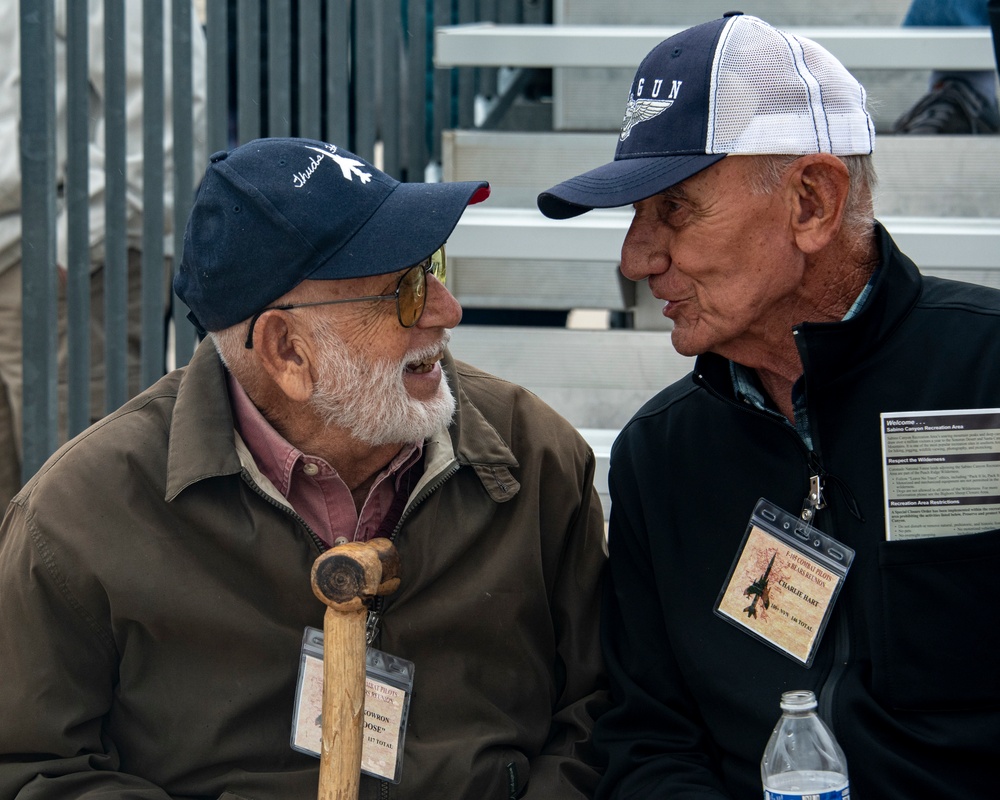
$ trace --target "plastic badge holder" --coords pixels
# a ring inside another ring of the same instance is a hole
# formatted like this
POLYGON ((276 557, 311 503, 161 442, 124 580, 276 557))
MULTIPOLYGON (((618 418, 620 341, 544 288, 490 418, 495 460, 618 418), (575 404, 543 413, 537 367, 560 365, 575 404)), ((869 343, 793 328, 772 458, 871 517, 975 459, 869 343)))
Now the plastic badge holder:
POLYGON ((741 546, 716 604, 715 613, 771 647, 808 667, 810 667, 855 554, 854 550, 762 497, 754 509, 741 546))
MULTIPOLYGON (((366 653, 366 678, 364 728, 361 772, 396 784, 401 778, 403 748, 413 685, 414 663, 368 646, 366 653)), ((310 627, 305 630, 300 658, 300 668, 293 715, 291 746, 295 750, 319 757, 322 737, 321 718, 323 678, 323 631, 310 627)))

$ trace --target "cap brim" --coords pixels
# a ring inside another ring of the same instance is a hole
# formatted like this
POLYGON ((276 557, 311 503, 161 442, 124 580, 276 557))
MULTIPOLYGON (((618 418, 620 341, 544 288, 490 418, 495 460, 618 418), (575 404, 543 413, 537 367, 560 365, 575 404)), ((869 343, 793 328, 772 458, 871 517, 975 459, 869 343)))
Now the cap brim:
POLYGON ((488 182, 464 181, 435 183, 399 183, 364 225, 356 231, 348 242, 310 274, 306 279, 342 279, 391 273, 421 262, 446 242, 468 205, 482 202, 490 195, 488 182))
POLYGON ((594 208, 611 208, 629 205, 652 196, 690 177, 724 158, 724 153, 633 158, 616 160, 563 182, 540 194, 537 199, 538 208, 545 216, 555 219, 565 219, 577 216, 594 208))

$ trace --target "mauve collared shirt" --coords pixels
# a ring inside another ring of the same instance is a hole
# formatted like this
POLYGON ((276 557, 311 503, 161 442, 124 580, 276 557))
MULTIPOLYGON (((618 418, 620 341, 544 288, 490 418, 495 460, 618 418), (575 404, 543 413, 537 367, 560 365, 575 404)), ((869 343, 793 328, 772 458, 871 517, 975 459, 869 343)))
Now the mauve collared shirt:
POLYGON ((413 465, 421 458, 423 443, 405 446, 377 476, 359 513, 348 487, 338 474, 324 459, 303 453, 282 437, 270 424, 251 401, 237 380, 227 372, 227 378, 236 429, 246 444, 259 469, 312 529, 330 546, 350 541, 367 541, 376 535, 398 492, 406 489, 402 486, 413 465))

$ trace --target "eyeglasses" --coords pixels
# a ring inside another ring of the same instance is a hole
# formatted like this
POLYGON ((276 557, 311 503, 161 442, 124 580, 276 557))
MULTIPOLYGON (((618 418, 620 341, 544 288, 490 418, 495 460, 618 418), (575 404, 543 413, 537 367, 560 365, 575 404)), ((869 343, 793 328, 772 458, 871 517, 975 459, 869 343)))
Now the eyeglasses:
POLYGON ((398 320, 404 328, 410 328, 418 322, 424 310, 426 301, 426 277, 428 273, 432 275, 443 284, 446 279, 446 261, 444 245, 424 261, 408 269, 400 278, 394 293, 390 294, 271 306, 257 312, 251 319, 245 346, 248 350, 253 348, 253 334, 255 325, 260 316, 270 310, 281 310, 366 301, 395 300, 398 320))

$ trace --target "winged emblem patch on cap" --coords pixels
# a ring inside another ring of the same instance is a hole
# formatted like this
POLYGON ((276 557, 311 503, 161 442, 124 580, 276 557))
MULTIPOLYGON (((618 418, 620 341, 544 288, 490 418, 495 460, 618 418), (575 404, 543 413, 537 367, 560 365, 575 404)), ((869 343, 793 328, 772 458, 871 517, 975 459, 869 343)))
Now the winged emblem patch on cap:
POLYGON ((633 127, 638 124, 654 118, 673 105, 674 100, 636 100, 634 95, 630 95, 622 124, 620 138, 621 142, 628 138, 633 127))

